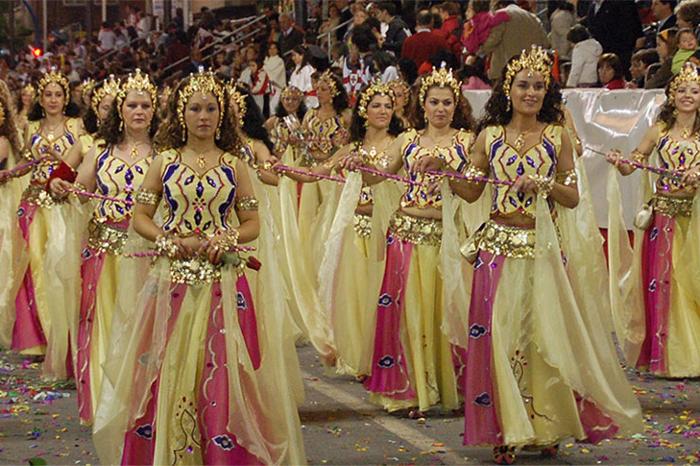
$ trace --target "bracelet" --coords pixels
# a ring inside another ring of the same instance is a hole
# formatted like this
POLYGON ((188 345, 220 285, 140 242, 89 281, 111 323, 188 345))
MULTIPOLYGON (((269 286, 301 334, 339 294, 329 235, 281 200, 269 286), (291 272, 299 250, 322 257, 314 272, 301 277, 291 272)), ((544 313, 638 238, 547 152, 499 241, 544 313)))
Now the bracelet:
POLYGON ((531 178, 534 182, 537 188, 538 193, 542 194, 546 199, 551 192, 553 188, 554 182, 554 178, 548 178, 541 175, 532 175, 531 178))
POLYGON ((169 235, 162 234, 157 236, 155 242, 156 250, 160 255, 164 255, 172 259, 177 255, 179 249, 172 239, 169 235))
POLYGON ((566 186, 572 186, 577 184, 578 179, 577 174, 575 169, 571 169, 563 172, 558 172, 555 177, 555 181, 566 186))
POLYGON ((250 211, 257 211, 259 206, 258 200, 253 196, 247 196, 241 198, 237 200, 235 204, 236 210, 241 211, 241 210, 250 211))
POLYGON ((631 154, 631 156, 632 160, 638 163, 642 163, 646 160, 646 155, 641 152, 637 150, 634 150, 631 154))
POLYGON ((136 192, 134 197, 135 201, 140 204, 146 205, 157 206, 161 199, 161 194, 150 190, 141 189, 136 192))
POLYGON ((238 245, 239 231, 235 229, 232 229, 225 232, 216 234, 215 237, 214 249, 217 251, 229 252, 235 248, 238 245))

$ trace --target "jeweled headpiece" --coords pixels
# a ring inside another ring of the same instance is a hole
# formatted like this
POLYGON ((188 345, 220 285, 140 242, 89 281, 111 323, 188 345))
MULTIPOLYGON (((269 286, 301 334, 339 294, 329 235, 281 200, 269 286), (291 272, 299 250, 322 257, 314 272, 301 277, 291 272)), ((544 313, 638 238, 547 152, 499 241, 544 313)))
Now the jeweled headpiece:
POLYGON ((449 87, 453 92, 456 99, 461 95, 460 90, 460 82, 454 77, 451 69, 446 69, 444 62, 438 71, 434 66, 431 74, 422 79, 419 92, 419 101, 422 108, 424 108, 425 97, 428 90, 433 87, 449 87))
POLYGON ((281 97, 282 99, 291 97, 294 98, 303 98, 303 92, 298 88, 294 86, 287 86, 282 92, 281 97))
POLYGON ((223 116, 225 108, 225 94, 224 87, 211 71, 204 71, 203 67, 200 67, 197 73, 190 75, 188 82, 178 91, 176 111, 178 121, 182 128, 183 133, 182 138, 185 142, 187 132, 185 120, 185 109, 187 102, 193 94, 200 92, 204 94, 211 93, 215 98, 218 104, 220 114, 216 129, 217 139, 220 135, 220 130, 223 120, 223 116))
POLYGON ((669 96, 674 96, 679 86, 683 84, 694 83, 700 84, 700 75, 698 72, 697 68, 694 64, 690 62, 686 62, 679 73, 673 78, 670 84, 669 89, 669 96))
POLYGON ((393 104, 395 99, 393 91, 388 84, 384 84, 379 80, 374 80, 361 94, 359 101, 358 100, 357 112, 359 116, 365 119, 367 118, 367 107, 375 95, 384 95, 389 96, 393 104))
POLYGON ((64 110, 70 101, 70 85, 68 80, 65 75, 57 71, 56 67, 54 65, 47 74, 46 72, 38 84, 38 92, 39 96, 42 96, 46 86, 52 83, 60 84, 64 92, 64 110))
POLYGON ((25 91, 30 93, 33 100, 36 96, 36 89, 31 83, 27 83, 22 89, 21 92, 25 92, 25 91))
POLYGON ((239 126, 243 127, 243 123, 247 110, 246 100, 246 96, 244 93, 240 92, 235 83, 232 83, 227 86, 229 97, 229 102, 236 104, 238 111, 239 126))
POLYGON ((6 113, 5 104, 0 102, 0 127, 4 125, 6 116, 6 113))
POLYGON ((339 93, 336 82, 332 73, 329 68, 318 77, 317 81, 324 83, 329 87, 331 94, 331 98, 335 98, 339 93))
POLYGON ((103 85, 99 88, 94 91, 91 100, 91 108, 96 115, 99 115, 98 110, 100 104, 103 99, 107 96, 111 96, 116 97, 119 91, 120 86, 120 82, 113 74, 103 81, 103 85))
POLYGON ((408 84, 402 79, 398 78, 393 80, 388 83, 389 87, 393 90, 400 87, 403 91, 407 98, 410 93, 410 88, 408 84))
POLYGON ((157 88, 146 74, 142 73, 138 67, 134 72, 129 74, 127 78, 123 81, 116 96, 117 102, 117 107, 121 115, 121 108, 126 97, 130 91, 135 91, 142 94, 146 93, 149 95, 153 109, 155 110, 157 103, 157 88))
POLYGON ((81 82, 81 91, 83 95, 83 96, 88 95, 93 91, 96 84, 95 80, 91 78, 87 78, 81 82))
POLYGON ((514 77, 518 73, 523 70, 527 70, 533 73, 539 73, 544 77, 545 83, 545 87, 548 88, 551 82, 552 61, 549 55, 545 49, 539 46, 534 45, 528 50, 523 49, 518 58, 510 62, 507 66, 503 84, 503 91, 507 98, 510 99, 510 91, 514 77))

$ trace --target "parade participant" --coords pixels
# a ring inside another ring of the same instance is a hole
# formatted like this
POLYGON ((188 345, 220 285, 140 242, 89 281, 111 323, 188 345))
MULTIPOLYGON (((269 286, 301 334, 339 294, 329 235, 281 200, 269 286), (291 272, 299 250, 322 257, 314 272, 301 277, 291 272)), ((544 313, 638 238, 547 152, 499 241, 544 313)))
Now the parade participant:
MULTIPOLYGON (((87 243, 82 252, 82 289, 75 361, 79 415, 81 423, 91 425, 102 383, 102 366, 106 360, 113 311, 116 301, 118 271, 126 259, 122 257, 132 210, 133 194, 140 186, 153 158, 151 139, 157 127, 157 121, 154 117, 157 103, 157 87, 138 69, 115 90, 114 103, 108 107, 96 136, 103 141, 94 147, 80 167, 74 183, 58 178, 51 180, 50 190, 57 196, 65 196, 73 187, 85 192, 97 192, 112 199, 100 199, 94 208, 88 229, 87 243)), ((65 162, 72 166, 80 163, 77 156, 65 162)), ((105 86, 96 88, 93 100, 102 92, 105 86)))
POLYGON ((34 99, 36 98, 36 88, 30 83, 29 83, 22 87, 17 105, 17 116, 18 120, 16 125, 22 136, 28 124, 28 115, 34 103, 34 99))
MULTIPOLYGON (((370 400, 390 411, 410 408, 409 417, 421 417, 433 406, 440 405, 443 410, 457 409, 460 403, 457 368, 462 362, 456 355, 450 342, 442 327, 448 317, 443 299, 443 275, 440 270, 440 247, 443 235, 443 220, 450 223, 455 221, 452 214, 443 218, 444 197, 425 184, 430 178, 423 172, 425 161, 437 157, 458 172, 465 171, 469 163, 467 154, 473 138, 471 109, 461 94, 458 80, 444 67, 422 78, 416 106, 416 128, 406 131, 395 140, 375 167, 389 173, 396 173, 403 168, 415 184, 409 184, 401 197, 399 207, 391 217, 386 239, 385 265, 384 276, 376 306, 376 318, 371 373, 364 383, 366 389, 370 391, 370 400)), ((351 170, 366 164, 357 154, 345 159, 343 166, 351 170)), ((363 178, 371 184, 381 181, 384 177, 364 173, 363 178)), ((376 210, 382 200, 375 197, 373 206, 376 210)))
MULTIPOLYGON (((492 188, 491 217, 461 250, 474 263, 464 385, 465 445, 493 444, 497 464, 511 464, 520 446, 542 450, 544 455, 556 455, 558 442, 567 437, 596 442, 615 435, 628 435, 641 429, 641 410, 623 371, 619 368, 605 313, 595 308, 582 307, 566 273, 575 275, 583 264, 568 263, 569 251, 560 246, 560 240, 553 223, 553 211, 577 207, 579 199, 570 139, 564 126, 560 92, 551 77, 551 60, 545 50, 534 46, 509 60, 500 80, 486 106, 486 114, 471 153, 472 167, 467 172, 469 176, 490 177, 501 183, 492 188)), ((482 181, 449 183, 457 194, 471 202, 481 197, 485 184, 482 181)), ((562 247, 574 242, 561 238, 562 247)))
MULTIPOLYGON (((700 287, 697 283, 699 265, 698 242, 691 227, 694 223, 693 199, 697 192, 697 186, 693 185, 694 175, 700 165, 700 77, 694 65, 688 63, 668 85, 666 91, 667 98, 655 123, 646 133, 643 139, 631 155, 632 162, 655 165, 664 172, 656 176, 645 205, 635 218, 638 236, 635 246, 635 265, 632 269, 633 281, 628 293, 640 295, 644 314, 626 299, 626 306, 617 315, 626 315, 621 331, 631 343, 637 342, 635 350, 627 353, 631 364, 636 362, 636 367, 661 377, 700 377, 700 347, 697 336, 700 331, 700 287)), ((637 169, 625 160, 619 151, 611 151, 606 158, 626 177, 637 169)), ((620 209, 617 204, 609 209, 614 213, 620 209)))
POLYGON ((296 157, 292 154, 287 159, 285 156, 287 151, 294 152, 294 146, 300 143, 295 137, 301 122, 307 110, 303 100, 303 93, 296 87, 289 86, 282 91, 280 101, 275 110, 274 115, 269 118, 265 123, 265 127, 268 131, 271 139, 274 145, 273 150, 273 154, 278 158, 286 163, 295 161, 296 157))
POLYGON ((167 118, 156 139, 168 142, 150 166, 141 189, 135 194, 134 230, 153 243, 160 257, 155 261, 137 300, 138 321, 120 330, 127 335, 115 336, 111 354, 119 361, 106 375, 115 386, 111 398, 101 400, 94 432, 95 445, 103 462, 110 464, 171 464, 179 462, 195 464, 298 464, 305 463, 296 404, 288 385, 284 383, 294 350, 284 332, 285 320, 276 310, 264 308, 253 301, 237 246, 255 240, 259 231, 257 204, 245 163, 231 152, 240 144, 228 108, 225 86, 213 74, 200 71, 182 80, 173 91, 167 118), (162 228, 152 220, 159 205, 164 211, 162 228))
POLYGON ((110 75, 109 78, 96 84, 91 87, 90 96, 90 102, 83 117, 83 121, 86 131, 91 135, 96 134, 101 125, 109 116, 112 106, 120 87, 120 81, 113 76, 115 75, 110 75))
POLYGON ((56 202, 45 190, 49 177, 64 173, 70 178, 75 176, 75 172, 64 161, 74 152, 82 153, 80 138, 85 132, 82 122, 78 117, 78 109, 69 100, 70 91, 67 77, 53 70, 44 75, 37 85, 38 98, 28 116, 29 120, 25 141, 25 156, 35 164, 13 174, 19 177, 31 171, 30 184, 24 192, 17 212, 20 230, 28 248, 29 262, 28 267, 14 271, 24 277, 15 300, 16 315, 11 348, 24 354, 35 355, 46 355, 42 374, 48 378, 62 379, 71 375, 68 322, 65 317, 67 302, 77 297, 77 290, 72 289, 79 284, 62 284, 56 271, 51 268, 47 262, 60 267, 57 258, 45 253, 49 240, 58 243, 72 241, 71 237, 59 238, 67 231, 58 229, 52 232, 51 218, 56 219, 56 215, 50 213, 56 206, 56 202))
POLYGON ((411 94, 409 85, 403 79, 395 79, 388 83, 394 95, 395 103, 395 107, 394 112, 401 122, 404 128, 407 129, 414 126, 411 122, 407 111, 410 107, 409 103, 411 94))

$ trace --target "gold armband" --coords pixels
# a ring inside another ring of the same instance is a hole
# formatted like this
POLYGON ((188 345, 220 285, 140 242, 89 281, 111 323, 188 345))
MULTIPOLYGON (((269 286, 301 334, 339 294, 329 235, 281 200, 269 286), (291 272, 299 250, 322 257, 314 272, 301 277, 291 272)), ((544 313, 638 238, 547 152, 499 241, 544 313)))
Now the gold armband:
POLYGON ((577 174, 575 169, 571 169, 563 172, 559 172, 556 174, 555 181, 566 186, 572 186, 577 184, 578 179, 577 174))
POLYGON ((554 182, 554 178, 549 178, 539 175, 532 175, 531 177, 535 184, 537 188, 538 193, 542 194, 546 199, 551 192, 553 188, 554 182))
POLYGON ((137 203, 145 205, 157 206, 161 199, 161 195, 156 192, 143 189, 139 189, 136 193, 134 198, 137 203))
POLYGON ((155 241, 156 251, 161 255, 166 256, 171 259, 175 257, 178 251, 178 246, 175 244, 170 236, 164 234, 157 236, 155 241))
POLYGON ((247 196, 241 198, 237 200, 235 205, 237 210, 239 211, 243 210, 248 211, 257 211, 259 206, 258 200, 253 196, 247 196))

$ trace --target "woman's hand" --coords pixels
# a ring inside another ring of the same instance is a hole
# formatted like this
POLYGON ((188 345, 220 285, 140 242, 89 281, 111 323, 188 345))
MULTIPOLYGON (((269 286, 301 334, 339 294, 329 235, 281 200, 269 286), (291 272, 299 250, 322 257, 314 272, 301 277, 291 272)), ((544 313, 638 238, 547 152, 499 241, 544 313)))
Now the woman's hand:
POLYGON ((682 177, 682 184, 692 187, 698 187, 700 184, 700 165, 687 170, 682 177))
POLYGON ((622 162, 624 159, 621 152, 619 150, 615 149, 610 151, 609 151, 607 155, 605 157, 608 162, 612 164, 616 167, 618 168, 621 166, 622 162))
POLYGON ((73 184, 65 180, 59 178, 55 178, 50 182, 49 188, 52 194, 57 197, 62 198, 66 197, 73 188, 73 184))
POLYGON ((517 192, 530 193, 537 193, 538 189, 537 185, 532 177, 528 175, 519 176, 512 188, 517 192))
POLYGON ((349 171, 358 171, 362 167, 366 166, 362 158, 358 153, 354 152, 350 153, 339 161, 339 165, 342 170, 349 171))
POLYGON ((0 185, 4 184, 5 183, 10 179, 12 178, 12 176, 9 171, 10 170, 0 170, 0 185))
POLYGON ((444 160, 440 158, 432 156, 426 156, 428 157, 423 157, 416 161, 411 167, 411 172, 416 173, 422 173, 438 171, 443 171, 445 167, 444 160))
POLYGON ((202 247, 205 242, 194 236, 184 238, 173 238, 173 242, 177 247, 177 252, 174 258, 177 259, 186 260, 191 258, 198 254, 202 247))

